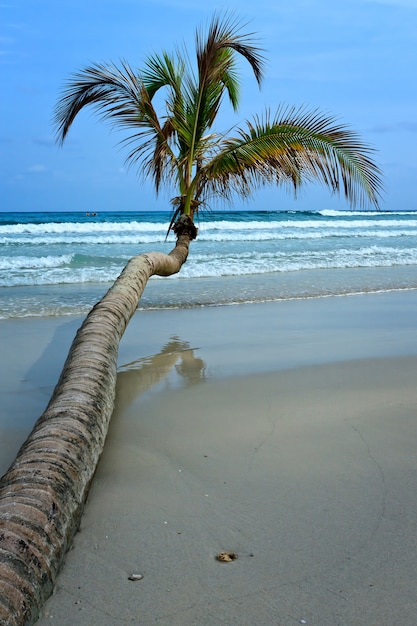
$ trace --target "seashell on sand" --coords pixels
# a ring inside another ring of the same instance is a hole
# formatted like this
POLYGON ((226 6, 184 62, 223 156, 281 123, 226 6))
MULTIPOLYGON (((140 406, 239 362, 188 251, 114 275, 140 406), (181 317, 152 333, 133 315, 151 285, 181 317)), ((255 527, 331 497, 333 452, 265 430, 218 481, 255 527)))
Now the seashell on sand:
POLYGON ((223 551, 216 555, 216 559, 219 561, 224 562, 229 562, 233 561, 237 559, 237 555, 235 552, 231 551, 223 551))
POLYGON ((140 574, 133 573, 128 576, 128 580, 133 581, 138 581, 143 579, 143 575, 141 574, 140 574))

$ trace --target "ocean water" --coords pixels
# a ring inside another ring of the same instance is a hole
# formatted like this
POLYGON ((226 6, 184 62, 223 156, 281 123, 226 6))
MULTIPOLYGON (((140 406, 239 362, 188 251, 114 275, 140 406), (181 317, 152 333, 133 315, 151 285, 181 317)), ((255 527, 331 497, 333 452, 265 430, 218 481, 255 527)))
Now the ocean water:
MULTIPOLYGON (((188 260, 178 275, 167 278, 152 277, 140 302, 139 308, 190 307, 328 296, 394 290, 417 289, 417 212, 301 212, 236 211, 207 213, 198 220, 199 236, 192 244, 188 260)), ((170 251, 174 244, 174 236, 165 237, 171 214, 162 212, 40 213, 0 213, 0 319, 30 316, 84 314, 101 298, 132 256, 149 251, 170 251)))

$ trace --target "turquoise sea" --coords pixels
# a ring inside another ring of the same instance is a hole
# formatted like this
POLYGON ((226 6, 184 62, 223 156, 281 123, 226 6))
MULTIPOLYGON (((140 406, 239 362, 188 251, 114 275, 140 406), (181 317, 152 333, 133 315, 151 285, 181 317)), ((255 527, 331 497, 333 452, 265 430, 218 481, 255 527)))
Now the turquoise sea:
MULTIPOLYGON (((339 212, 327 211, 295 212, 243 211, 206 213, 198 220, 199 236, 192 244, 188 261, 179 274, 168 278, 152 278, 139 305, 143 308, 192 307, 231 304, 394 290, 417 289, 417 212, 339 212)), ((171 214, 162 212, 40 213, 0 213, 0 318, 54 315, 83 314, 102 296, 132 256, 153 250, 169 252, 175 242, 172 234, 165 240, 171 214)))

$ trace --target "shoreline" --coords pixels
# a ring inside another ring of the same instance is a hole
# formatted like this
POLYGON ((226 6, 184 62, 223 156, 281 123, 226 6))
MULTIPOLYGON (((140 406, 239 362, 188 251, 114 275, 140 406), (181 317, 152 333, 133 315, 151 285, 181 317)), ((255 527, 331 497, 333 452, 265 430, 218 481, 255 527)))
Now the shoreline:
MULTIPOLYGON (((136 312, 120 344, 117 400, 105 448, 94 479, 80 529, 57 581, 55 593, 45 605, 39 626, 113 626, 117 623, 176 626, 299 624, 356 626, 360 624, 413 625, 416 611, 414 553, 417 512, 413 496, 416 469, 415 448, 417 437, 415 374, 417 370, 416 291, 195 309, 136 312), (237 552, 238 560, 220 564, 214 557, 223 549, 237 552), (143 574, 143 580, 129 581, 131 573, 143 574)), ((47 403, 82 317, 1 321, 0 338, 8 356, 1 361, 2 464, 47 403)))
MULTIPOLYGON (((339 296, 345 297, 417 290, 415 266, 404 266, 311 269, 230 276, 213 276, 197 277, 187 276, 185 272, 169 277, 151 277, 140 302, 139 310, 152 311, 239 305, 246 304, 259 304, 339 296)), ((100 300, 114 282, 93 283, 23 286, 3 286, 0 310, 0 321, 18 319, 26 317, 41 317, 61 315, 67 317, 86 315, 96 302, 100 300)), ((191 253, 189 265, 185 269, 194 265, 191 253)), ((115 279, 120 271, 115 271, 115 279)))

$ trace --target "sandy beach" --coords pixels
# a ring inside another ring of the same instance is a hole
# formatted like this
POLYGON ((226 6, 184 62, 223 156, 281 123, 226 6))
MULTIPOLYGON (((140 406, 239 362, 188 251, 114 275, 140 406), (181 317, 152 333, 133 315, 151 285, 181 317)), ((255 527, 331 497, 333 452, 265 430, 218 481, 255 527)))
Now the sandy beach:
MULTIPOLYGON (((115 626, 121 624, 181 626, 246 626, 307 624, 311 626, 415 626, 417 618, 416 584, 417 505, 415 500, 417 425, 417 291, 401 292, 183 310, 139 311, 131 322, 120 345, 117 402, 105 447, 88 499, 81 526, 38 624, 42 626, 115 626), (224 550, 238 555, 232 562, 219 562, 215 556, 224 550), (139 580, 128 580, 133 573, 144 577, 139 580)), ((53 317, 1 321, 0 330, 2 350, 0 385, 0 471, 4 472, 49 398, 81 318, 53 317)))

